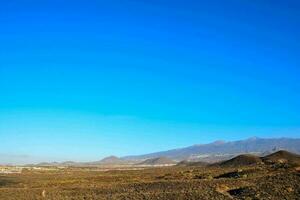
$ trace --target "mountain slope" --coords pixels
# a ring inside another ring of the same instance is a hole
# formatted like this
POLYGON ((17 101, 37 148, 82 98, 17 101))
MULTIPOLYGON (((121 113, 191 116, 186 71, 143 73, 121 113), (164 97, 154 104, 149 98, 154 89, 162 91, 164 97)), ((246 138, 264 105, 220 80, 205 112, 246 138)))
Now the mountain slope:
POLYGON ((168 158, 164 157, 157 157, 159 158, 154 158, 148 159, 138 164, 141 165, 167 165, 173 164, 177 163, 172 160, 168 158))
POLYGON ((300 153, 300 139, 281 138, 269 139, 258 138, 254 137, 249 139, 230 142, 219 141, 212 143, 207 144, 195 145, 189 147, 178 149, 147 154, 143 155, 131 156, 124 157, 124 159, 144 159, 160 157, 167 157, 171 159, 178 160, 192 159, 203 160, 207 159, 212 156, 219 156, 221 161, 223 155, 225 158, 232 157, 239 154, 252 153, 261 154, 265 152, 273 152, 278 150, 283 149, 296 153, 300 153))
POLYGON ((110 164, 123 162, 123 160, 115 156, 111 156, 104 158, 101 160, 100 159, 100 163, 105 164, 110 164))
POLYGON ((128 163, 127 161, 121 158, 114 156, 108 156, 110 157, 106 157, 99 161, 96 161, 87 163, 87 164, 92 165, 113 165, 124 164, 128 163))

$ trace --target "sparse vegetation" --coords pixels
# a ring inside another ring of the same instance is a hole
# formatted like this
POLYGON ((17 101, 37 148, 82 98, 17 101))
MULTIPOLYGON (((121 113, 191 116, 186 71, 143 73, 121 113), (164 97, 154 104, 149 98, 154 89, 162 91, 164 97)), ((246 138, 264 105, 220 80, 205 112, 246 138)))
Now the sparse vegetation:
MULTIPOLYGON (((273 167, 278 164, 273 158, 273 163, 262 164, 246 165, 242 158, 242 165, 235 160, 234 164, 226 166, 221 165, 199 166, 187 166, 157 167, 134 170, 130 168, 119 170, 114 169, 107 171, 102 171, 95 167, 68 167, 55 170, 25 170, 20 174, 2 174, 0 177, 0 199, 11 200, 54 199, 72 200, 95 199, 275 199, 298 199, 300 195, 300 175, 297 167, 290 165, 283 168, 273 167)), ((286 154, 277 153, 276 157, 279 161, 284 158, 286 154)), ((297 157, 291 157, 289 153, 289 160, 294 162, 297 157)))

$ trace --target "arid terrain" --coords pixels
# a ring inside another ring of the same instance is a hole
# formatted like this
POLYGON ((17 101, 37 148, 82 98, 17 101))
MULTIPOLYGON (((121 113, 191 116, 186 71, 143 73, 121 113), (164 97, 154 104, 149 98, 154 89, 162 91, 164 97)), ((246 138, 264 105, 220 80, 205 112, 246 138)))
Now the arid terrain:
POLYGON ((176 166, 166 167, 138 168, 129 168, 105 170, 95 167, 72 167, 44 169, 42 168, 30 169, 23 169, 22 173, 0 174, 0 199, 11 200, 48 199, 127 199, 275 199, 300 199, 300 174, 298 165, 299 157, 295 155, 284 152, 280 152, 263 159, 247 155, 238 157, 225 162, 206 166, 201 163, 182 163, 176 166))

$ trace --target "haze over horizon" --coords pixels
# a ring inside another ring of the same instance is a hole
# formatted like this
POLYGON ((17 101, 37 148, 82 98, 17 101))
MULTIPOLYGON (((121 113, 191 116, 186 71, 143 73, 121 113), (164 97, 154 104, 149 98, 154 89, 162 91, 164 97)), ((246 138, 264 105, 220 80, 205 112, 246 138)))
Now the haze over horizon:
POLYGON ((300 70, 299 66, 300 32, 300 3, 294 0, 282 1, 227 1, 215 0, 210 2, 200 1, 135 1, 62 1, 13 0, 0 2, 0 140, 0 158, 11 162, 28 160, 35 162, 48 160, 55 161, 71 160, 78 161, 92 161, 111 155, 121 156, 142 154, 184 147, 200 143, 208 143, 218 140, 232 141, 253 137, 273 138, 283 137, 300 138, 300 70))

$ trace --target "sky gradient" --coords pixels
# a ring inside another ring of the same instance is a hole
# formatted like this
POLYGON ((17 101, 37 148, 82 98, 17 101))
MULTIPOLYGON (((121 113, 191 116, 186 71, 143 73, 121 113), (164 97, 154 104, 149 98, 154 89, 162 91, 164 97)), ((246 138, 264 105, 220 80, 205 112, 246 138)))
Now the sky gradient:
POLYGON ((300 137, 300 28, 299 1, 260 0, 198 1, 171 1, 167 0, 141 1, 134 0, 120 1, 33 1, 13 0, 0 2, 0 157, 3 162, 23 163, 27 162, 72 160, 79 161, 98 160, 103 157, 113 154, 119 156, 148 153, 218 140, 236 140, 254 136, 265 137, 300 137))

